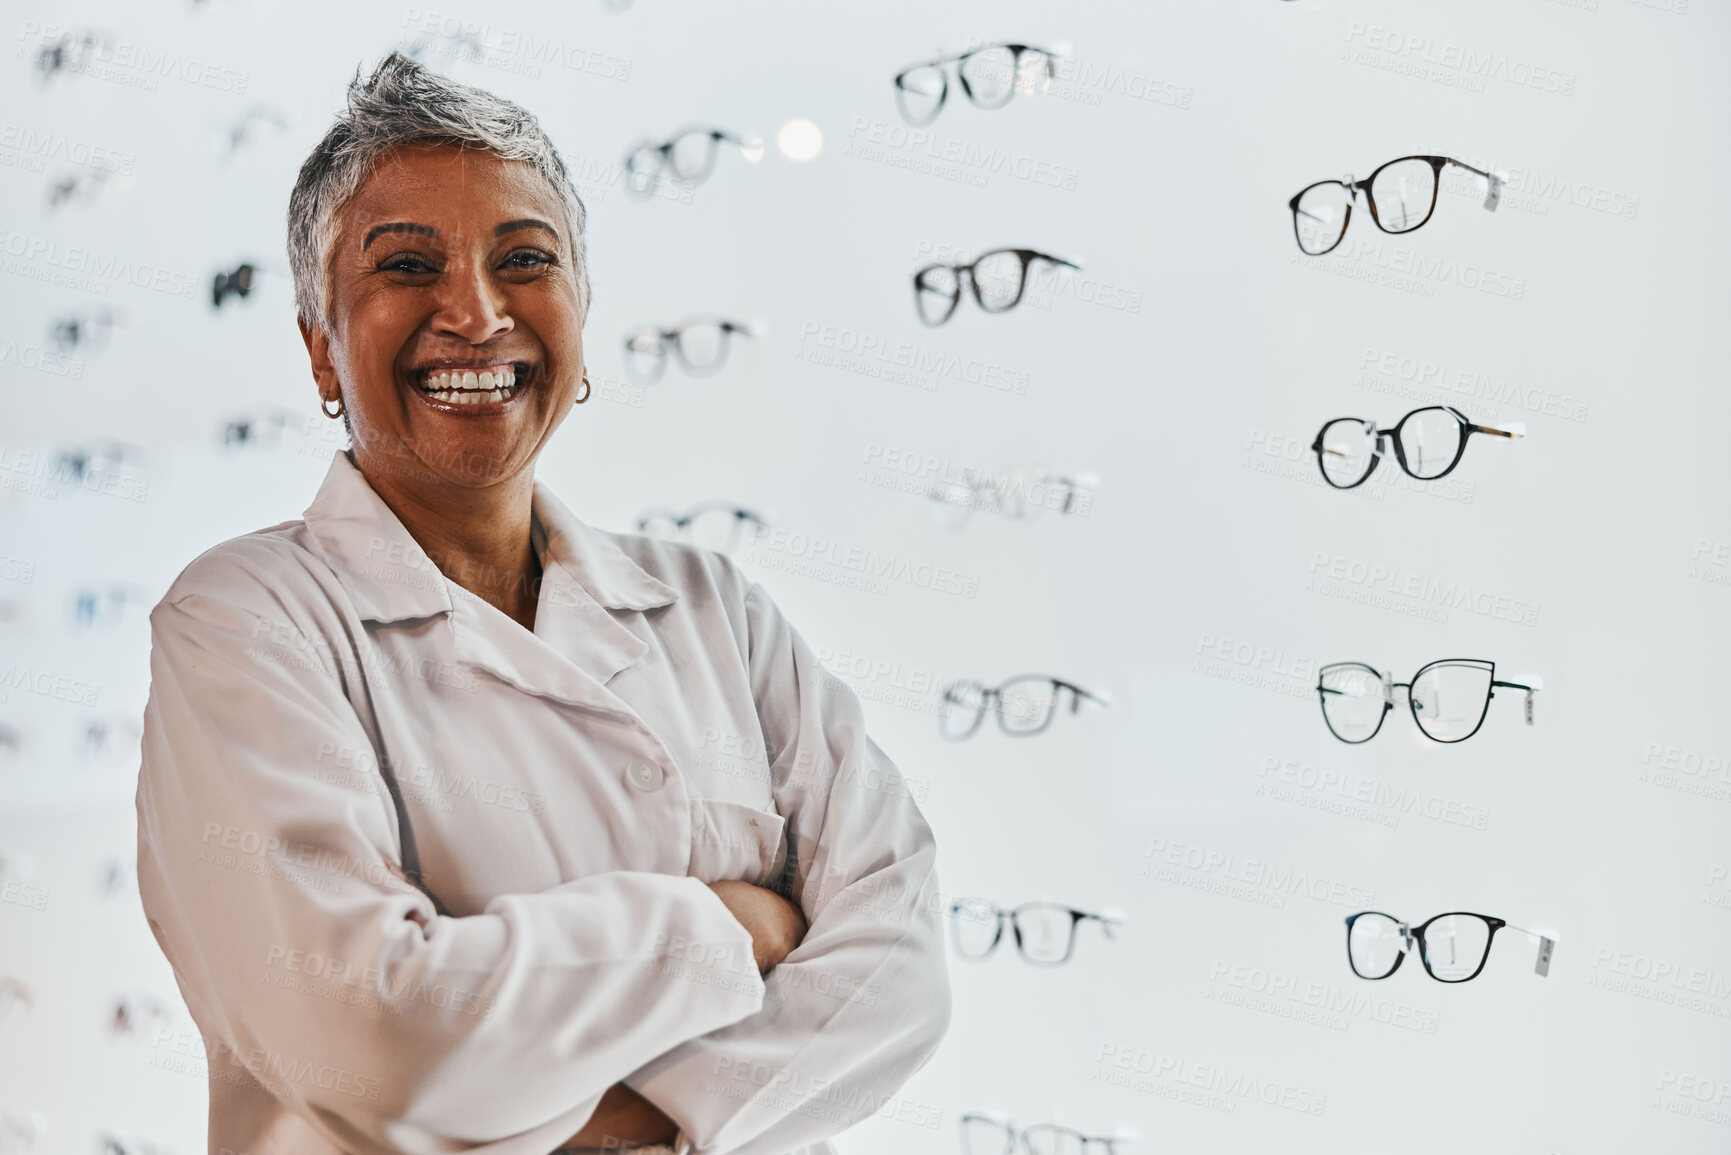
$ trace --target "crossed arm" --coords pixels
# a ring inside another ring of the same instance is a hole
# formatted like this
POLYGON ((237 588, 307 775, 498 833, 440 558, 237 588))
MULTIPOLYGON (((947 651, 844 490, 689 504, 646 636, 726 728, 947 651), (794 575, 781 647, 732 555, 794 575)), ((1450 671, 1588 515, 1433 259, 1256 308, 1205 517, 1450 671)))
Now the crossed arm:
MULTIPOLYGON (((739 923, 751 934, 754 956, 760 974, 768 972, 800 943, 808 926, 798 907, 772 890, 741 881, 731 880, 708 884, 739 923)), ((616 1083, 603 1094, 601 1101, 585 1125, 561 1145, 560 1152, 575 1148, 606 1148, 610 1150, 675 1142, 679 1126, 658 1108, 623 1083, 616 1083)))

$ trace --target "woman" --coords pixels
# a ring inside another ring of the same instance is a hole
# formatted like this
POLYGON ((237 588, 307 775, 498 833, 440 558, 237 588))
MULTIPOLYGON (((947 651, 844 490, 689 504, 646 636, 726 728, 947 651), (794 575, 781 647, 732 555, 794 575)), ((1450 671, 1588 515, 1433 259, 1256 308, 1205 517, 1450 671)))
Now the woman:
POLYGON ((303 166, 289 205, 289 244, 299 321, 323 404, 351 433, 304 518, 223 543, 192 562, 153 613, 152 680, 138 793, 140 886, 146 913, 206 1043, 212 1152, 483 1152, 543 1155, 556 1149, 647 1146, 747 1155, 832 1151, 824 1138, 873 1113, 936 1049, 949 1012, 931 834, 888 758, 865 734, 858 701, 830 678, 764 592, 716 553, 588 528, 532 477, 537 456, 589 387, 583 370, 584 210, 553 147, 527 111, 393 56, 350 88, 348 108, 303 166))

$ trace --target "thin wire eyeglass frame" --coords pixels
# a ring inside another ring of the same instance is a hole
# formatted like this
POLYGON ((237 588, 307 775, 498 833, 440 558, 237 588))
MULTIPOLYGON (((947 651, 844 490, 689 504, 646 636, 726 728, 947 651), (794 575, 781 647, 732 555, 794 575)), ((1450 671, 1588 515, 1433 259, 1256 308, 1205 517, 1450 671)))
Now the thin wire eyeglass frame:
POLYGON ((940 734, 950 741, 963 741, 977 733, 984 719, 988 702, 996 703, 993 707, 1001 732, 1014 737, 1033 736, 1046 731, 1056 713, 1059 691, 1068 690, 1071 694, 1071 714, 1079 714, 1083 699, 1104 707, 1111 704, 1109 699, 1064 680, 1044 675, 1026 674, 1007 679, 994 688, 972 680, 954 682, 945 687, 940 699, 940 734), (1002 690, 1019 682, 1041 682, 1053 686, 1051 701, 1037 727, 1011 730, 1004 714, 1002 690), (952 735, 944 727, 942 710, 950 704, 963 709, 968 705, 953 697, 953 692, 965 687, 977 687, 980 697, 974 708, 974 719, 965 731, 952 735))
MULTIPOLYGON (((1072 1128, 1054 1124, 1036 1124, 1026 1128, 1017 1127, 1007 1116, 994 1112, 966 1112, 959 1119, 964 1155, 1012 1155, 1018 1143, 1028 1155, 1037 1155, 1036 1148, 1029 1138, 1031 1133, 1038 1132, 1073 1137, 1079 1145, 1076 1149, 1085 1152, 1091 1144, 1103 1144, 1108 1155, 1121 1155, 1116 1144, 1134 1142, 1138 1137, 1135 1132, 1121 1131, 1111 1136, 1089 1136, 1072 1128), (974 1151, 967 1140, 969 1123, 985 1123, 1005 1131, 1005 1145, 998 1151, 974 1151)), ((1057 1150, 1055 1142, 1049 1150, 1057 1150)))
POLYGON ((1388 675, 1363 662, 1341 662, 1328 664, 1319 670, 1317 688, 1321 710, 1329 732, 1339 740, 1348 744, 1363 744, 1376 736, 1393 707, 1393 690, 1406 688, 1408 705, 1416 726, 1428 739, 1444 744, 1453 744, 1467 740, 1478 732, 1488 714, 1488 706, 1498 687, 1524 690, 1527 696, 1527 724, 1532 725, 1532 698, 1543 686, 1496 680, 1494 661, 1481 659, 1449 658, 1431 662, 1420 668, 1410 682, 1392 682, 1388 675), (1411 685, 1432 669, 1452 665, 1484 669, 1489 675, 1486 694, 1473 729, 1460 738, 1438 738, 1427 729, 1418 712, 1419 706, 1411 695, 1411 685), (1383 689, 1382 709, 1370 733, 1359 739, 1345 738, 1336 730, 1328 712, 1328 694, 1342 695, 1343 691, 1328 687, 1324 683, 1330 670, 1360 669, 1371 674, 1381 682, 1383 689))

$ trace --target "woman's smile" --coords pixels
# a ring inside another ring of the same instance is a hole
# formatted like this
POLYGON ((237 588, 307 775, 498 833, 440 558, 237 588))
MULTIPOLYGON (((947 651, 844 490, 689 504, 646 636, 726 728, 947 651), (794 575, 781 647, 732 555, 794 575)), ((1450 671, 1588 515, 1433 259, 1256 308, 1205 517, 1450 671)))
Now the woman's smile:
POLYGON ((445 360, 420 363, 409 371, 413 393, 432 409, 463 416, 488 416, 502 413, 532 391, 539 368, 534 362, 496 360, 485 361, 445 360))

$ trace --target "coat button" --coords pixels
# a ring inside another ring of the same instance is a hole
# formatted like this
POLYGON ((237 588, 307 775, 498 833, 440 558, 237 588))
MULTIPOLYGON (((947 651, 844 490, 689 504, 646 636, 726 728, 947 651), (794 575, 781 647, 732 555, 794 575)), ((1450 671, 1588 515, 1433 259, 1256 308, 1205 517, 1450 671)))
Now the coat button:
POLYGON ((630 785, 644 792, 652 792, 661 788, 665 779, 664 772, 658 764, 645 760, 634 760, 627 765, 625 778, 630 785))

